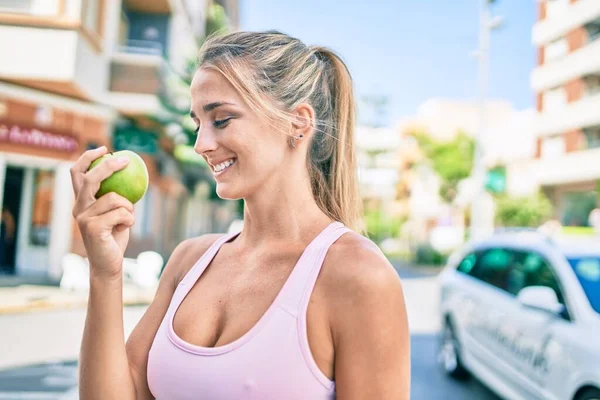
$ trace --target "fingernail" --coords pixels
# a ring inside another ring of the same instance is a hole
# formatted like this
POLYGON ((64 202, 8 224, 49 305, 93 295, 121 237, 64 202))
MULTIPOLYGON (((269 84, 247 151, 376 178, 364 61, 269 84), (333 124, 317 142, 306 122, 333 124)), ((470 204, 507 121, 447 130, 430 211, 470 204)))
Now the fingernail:
POLYGON ((122 157, 118 159, 118 162, 120 165, 124 165, 128 163, 129 159, 127 158, 122 157))
POLYGON ((106 150, 106 146, 102 146, 98 148, 98 151, 102 150, 106 150))

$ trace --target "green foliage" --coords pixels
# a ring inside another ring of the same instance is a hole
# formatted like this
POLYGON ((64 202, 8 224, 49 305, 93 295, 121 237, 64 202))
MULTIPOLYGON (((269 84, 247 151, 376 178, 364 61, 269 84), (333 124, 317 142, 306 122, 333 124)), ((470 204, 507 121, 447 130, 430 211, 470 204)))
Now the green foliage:
POLYGON ((205 31, 205 37, 208 37, 214 34, 219 34, 224 33, 227 31, 229 23, 225 10, 220 4, 212 3, 209 7, 206 20, 205 31))
POLYGON ((377 243, 378 243, 387 238, 398 236, 402 222, 401 218, 382 214, 380 210, 376 209, 376 210, 366 210, 363 217, 367 231, 368 237, 377 243))
POLYGON ((573 226, 567 226, 563 227, 561 232, 565 235, 582 236, 595 236, 596 232, 594 228, 593 227, 573 226))
POLYGON ((549 219, 553 214, 553 207, 551 201, 542 193, 540 192, 533 195, 525 197, 521 197, 499 196, 496 200, 496 219, 498 224, 505 227, 538 227, 549 219))
POLYGON ((473 167, 475 144, 475 140, 464 133, 460 132, 451 141, 438 141, 432 138, 424 132, 416 132, 412 134, 417 141, 426 159, 430 162, 433 169, 440 177, 442 181, 440 191, 440 195, 445 201, 450 202, 454 199, 457 193, 457 186, 460 181, 470 176, 473 167))
POLYGON ((446 257, 442 254, 436 250, 428 243, 424 243, 417 246, 414 256, 413 262, 417 265, 423 265, 436 266, 443 265, 446 261, 446 257))

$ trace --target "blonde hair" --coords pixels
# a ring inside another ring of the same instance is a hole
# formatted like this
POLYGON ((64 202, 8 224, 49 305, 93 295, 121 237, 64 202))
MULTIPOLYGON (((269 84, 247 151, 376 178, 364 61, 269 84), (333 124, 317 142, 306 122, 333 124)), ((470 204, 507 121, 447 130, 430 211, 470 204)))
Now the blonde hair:
POLYGON ((201 47, 197 67, 217 70, 235 87, 254 111, 274 122, 278 120, 293 121, 292 111, 301 103, 310 103, 316 113, 315 132, 308 155, 307 164, 314 198, 321 210, 334 220, 342 222, 351 229, 362 232, 362 203, 358 195, 357 166, 354 144, 355 109, 352 78, 344 62, 334 51, 323 47, 309 47, 297 39, 277 31, 260 32, 238 32, 210 37, 201 47))

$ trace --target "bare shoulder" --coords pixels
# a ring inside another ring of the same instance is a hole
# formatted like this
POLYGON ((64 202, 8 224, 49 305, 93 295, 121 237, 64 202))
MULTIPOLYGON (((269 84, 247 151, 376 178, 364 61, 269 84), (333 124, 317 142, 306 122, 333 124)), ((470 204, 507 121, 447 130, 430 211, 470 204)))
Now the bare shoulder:
POLYGON ((394 268, 375 243, 363 236, 353 232, 349 232, 341 237, 329 250, 325 259, 322 273, 324 278, 329 282, 329 288, 344 296, 358 296, 365 291, 370 292, 374 290, 390 289, 399 284, 400 280, 394 268))
POLYGON ((350 329, 350 324, 360 324, 371 315, 385 315, 384 310, 402 310, 404 306, 404 297, 400 279, 396 271, 378 247, 370 240, 354 232, 350 232, 342 236, 329 250, 325 260, 321 274, 321 283, 325 293, 333 331, 350 329))
POLYGON ((181 281, 185 275, 193 266, 198 260, 223 234, 206 234, 200 236, 187 239, 178 244, 170 256, 162 276, 176 285, 181 281))

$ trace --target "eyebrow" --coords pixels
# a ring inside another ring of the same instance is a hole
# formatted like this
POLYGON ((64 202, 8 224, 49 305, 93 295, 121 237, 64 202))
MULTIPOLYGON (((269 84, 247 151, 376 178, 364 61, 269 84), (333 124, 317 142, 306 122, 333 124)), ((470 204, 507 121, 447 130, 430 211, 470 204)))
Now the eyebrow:
MULTIPOLYGON (((211 111, 221 106, 226 105, 234 105, 233 103, 223 102, 213 102, 203 106, 203 111, 206 113, 211 111)), ((197 117, 194 111, 190 111, 190 116, 191 118, 195 118, 197 117)))

